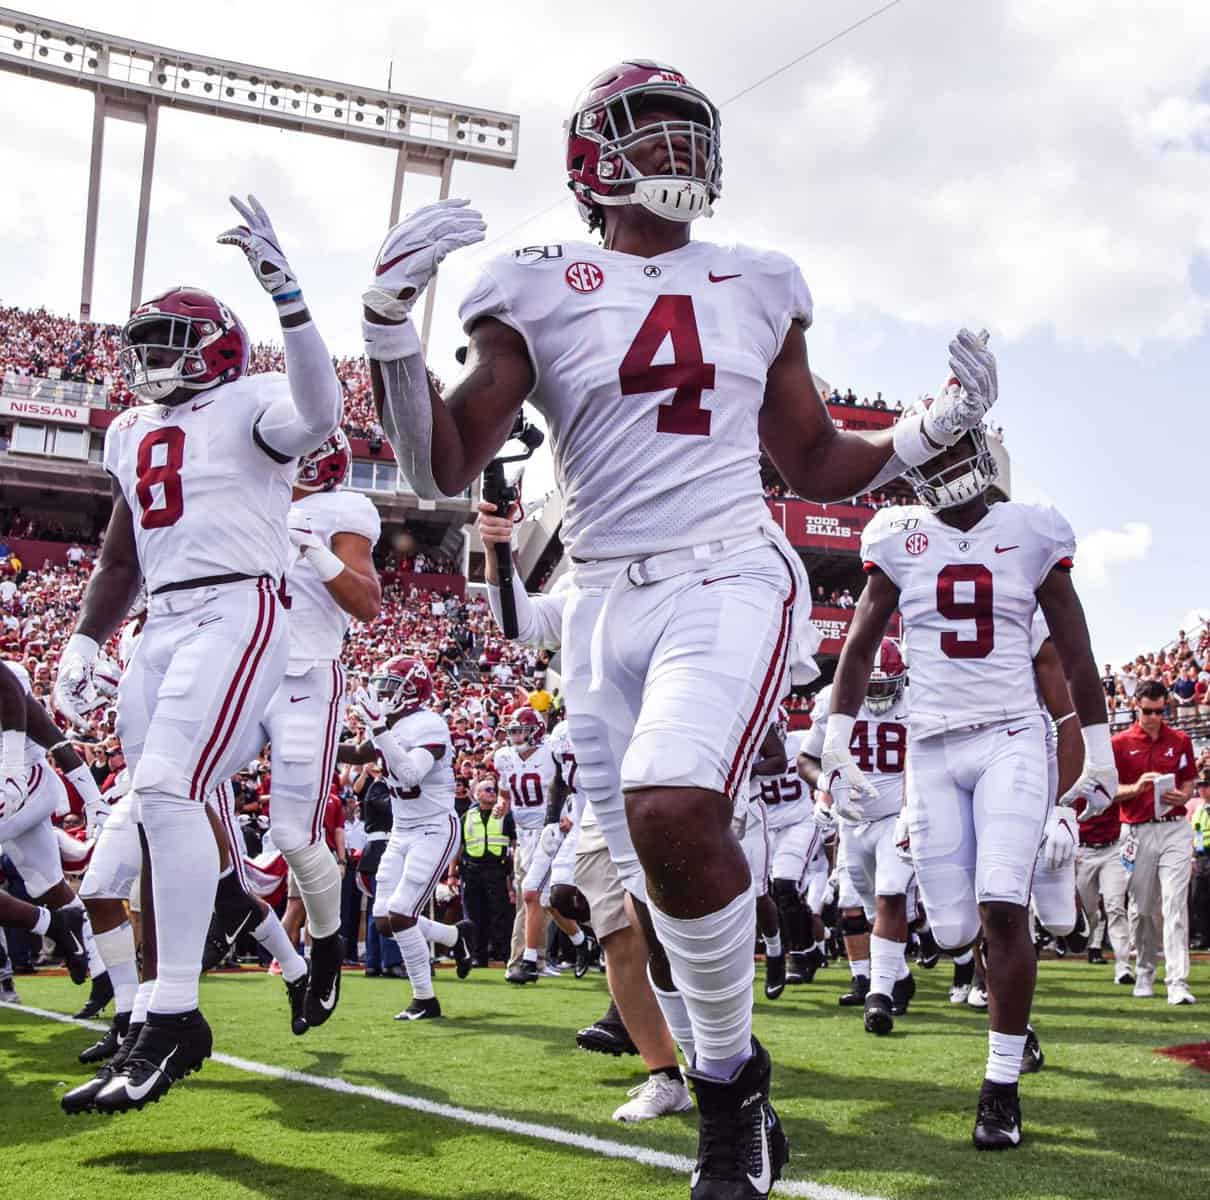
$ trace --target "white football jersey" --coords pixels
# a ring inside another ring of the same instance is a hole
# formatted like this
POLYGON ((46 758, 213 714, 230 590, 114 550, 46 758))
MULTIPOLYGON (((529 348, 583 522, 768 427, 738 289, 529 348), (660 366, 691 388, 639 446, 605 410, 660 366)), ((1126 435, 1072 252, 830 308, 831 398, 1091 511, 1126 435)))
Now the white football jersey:
POLYGON ((785 744, 788 763, 786 772, 782 776, 760 779, 759 795, 766 807, 768 828, 774 830, 786 828, 812 816, 812 803, 810 790, 805 780, 800 777, 797 770, 797 757, 809 731, 799 730, 787 734, 785 744))
MULTIPOLYGON (((292 602, 290 612, 290 662, 330 661, 341 658, 343 640, 351 618, 332 597, 326 585, 299 555, 289 566, 288 589, 292 602)), ((353 533, 367 538, 373 548, 381 533, 380 517, 369 498, 356 491, 337 489, 329 492, 316 492, 294 502, 288 516, 302 515, 329 549, 334 534, 353 533)))
MULTIPOLYGON (((855 762, 878 793, 878 800, 862 800, 860 806, 861 819, 867 821, 897 814, 903 806, 905 769, 909 718, 909 689, 905 689, 897 703, 887 712, 879 715, 871 712, 863 702, 856 715, 850 747, 855 762)), ((827 721, 831 711, 832 685, 828 685, 817 695, 812 717, 813 724, 807 732, 801 750, 817 760, 822 755, 827 721)), ((845 799, 836 788, 833 803, 839 817, 845 820, 845 799)))
POLYGON ((430 822, 454 811, 455 784, 453 770, 453 751, 447 724, 441 716, 431 710, 421 709, 405 717, 391 727, 391 731, 403 748, 443 746, 444 752, 417 787, 408 789, 397 783, 386 768, 386 778, 390 792, 394 829, 399 830, 430 822))
POLYGON ((507 789, 512 803, 512 812, 517 829, 542 829, 545 823, 546 803, 558 771, 556 751, 551 738, 545 738, 526 759, 522 759, 518 749, 510 745, 501 747, 495 752, 494 763, 502 787, 507 789))
POLYGON ((1052 507, 1007 502, 994 505, 972 530, 953 529, 923 506, 893 507, 879 511, 862 534, 862 557, 868 569, 880 568, 898 588, 911 681, 913 737, 927 737, 949 729, 1018 718, 1037 712, 1037 699, 1031 652, 1031 625, 1037 605, 1036 592, 1052 567, 1070 567, 1075 551, 1075 536, 1065 519, 1052 507))
POLYGON ((569 552, 582 559, 633 557, 751 532, 769 522, 759 475, 758 422, 768 371, 795 319, 810 325, 813 301, 794 261, 779 253, 696 241, 650 259, 582 242, 528 248, 489 260, 461 307, 459 316, 468 332, 478 319, 490 316, 517 330, 526 342, 536 377, 529 399, 547 421, 564 514, 561 536, 569 552))
MULTIPOLYGON (((46 750, 32 738, 27 735, 25 739, 25 760, 28 767, 46 761, 46 750)), ((5 664, 18 679, 24 692, 28 697, 33 695, 31 681, 27 671, 23 665, 17 661, 5 659, 5 664)))
POLYGON ((140 567, 149 593, 169 583, 234 573, 281 578, 286 572, 290 549, 286 523, 297 460, 275 461, 253 439, 253 426, 270 403, 289 389, 286 375, 270 373, 245 377, 203 393, 178 406, 142 405, 127 410, 111 424, 106 435, 103 459, 105 469, 117 480, 131 511, 140 567))

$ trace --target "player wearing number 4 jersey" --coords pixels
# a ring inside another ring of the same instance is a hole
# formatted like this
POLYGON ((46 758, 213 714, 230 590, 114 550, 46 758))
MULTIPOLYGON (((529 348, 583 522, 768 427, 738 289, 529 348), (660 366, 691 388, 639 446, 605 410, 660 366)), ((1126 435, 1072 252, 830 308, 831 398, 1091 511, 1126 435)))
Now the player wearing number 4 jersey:
POLYGON ((812 298, 795 262, 776 252, 690 241, 690 222, 711 211, 722 190, 718 108, 672 67, 634 58, 599 73, 577 100, 566 129, 566 177, 590 231, 601 230, 604 245, 587 242, 535 245, 488 261, 461 308, 470 342, 465 372, 443 395, 430 386, 409 312, 444 255, 484 237, 483 219, 458 199, 420 209, 386 234, 363 298, 364 333, 376 401, 405 475, 422 495, 458 495, 499 451, 527 398, 547 419, 565 512, 562 536, 574 562, 562 639, 570 728, 584 788, 627 890, 650 910, 645 920, 662 942, 692 1023, 696 1055, 691 1073, 701 1117, 693 1200, 767 1196, 789 1151, 768 1097, 771 1061, 751 1035, 755 902, 748 866, 730 826, 733 804, 748 786, 750 766, 786 687, 788 661, 809 624, 807 580, 797 558, 772 531, 758 472, 762 442, 797 495, 820 501, 846 499, 929 459, 980 420, 995 399, 994 361, 979 338, 965 331, 951 344, 951 363, 962 381, 932 410, 875 435, 837 431, 816 391, 805 352, 812 298))
POLYGON ((279 592, 292 549, 286 527, 297 458, 318 448, 340 423, 341 391, 331 362, 265 210, 253 198, 233 203, 246 222, 218 238, 243 250, 257 278, 278 307, 285 345, 286 373, 246 377, 249 345, 244 327, 226 305, 198 288, 176 288, 140 305, 123 328, 120 362, 127 383, 145 403, 122 414, 107 430, 103 463, 113 478, 114 505, 101 556, 85 594, 80 618, 60 662, 54 702, 76 723, 96 700, 92 672, 98 651, 126 614, 142 577, 148 593, 147 621, 119 686, 117 727, 132 780, 132 812, 141 827, 153 895, 158 969, 146 1023, 122 1067, 96 1098, 96 1108, 109 1112, 144 1107, 210 1054, 210 1030, 198 1009, 198 976, 219 873, 219 851, 205 808, 206 797, 262 746, 259 719, 282 678, 288 654, 286 618, 279 592))
POLYGON ((973 1131, 979 1149, 1011 1148, 1022 1138, 1017 1086, 1037 970, 1027 910, 1030 884, 1050 807, 1045 739, 1035 684, 1031 624, 1040 605, 1068 677, 1085 744, 1085 768, 1069 794, 1086 798, 1086 811, 1101 812, 1117 792, 1104 703, 1082 609, 1069 575, 1076 544, 1069 525, 1054 509, 1009 502, 990 505, 986 493, 997 474, 981 427, 966 435, 925 471, 910 472, 920 505, 882 510, 863 532, 862 551, 869 579, 856 610, 834 680, 831 711, 820 762, 825 776, 847 786, 854 797, 878 797, 850 749, 870 669, 893 609, 901 610, 912 677, 907 766, 907 821, 918 886, 938 943, 954 951, 969 945, 982 925, 986 939, 990 1034, 988 1063, 973 1131))

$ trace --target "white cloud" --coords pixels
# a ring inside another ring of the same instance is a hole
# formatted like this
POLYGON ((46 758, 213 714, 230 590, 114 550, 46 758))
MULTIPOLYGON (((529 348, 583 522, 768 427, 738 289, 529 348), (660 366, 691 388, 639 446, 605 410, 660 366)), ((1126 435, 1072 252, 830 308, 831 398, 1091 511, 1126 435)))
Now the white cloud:
POLYGON ((1104 586, 1114 568, 1123 564, 1139 562, 1145 559, 1153 542, 1153 533, 1150 525, 1139 521, 1130 521, 1121 529, 1097 529, 1079 538, 1076 560, 1075 578, 1080 585, 1104 586))

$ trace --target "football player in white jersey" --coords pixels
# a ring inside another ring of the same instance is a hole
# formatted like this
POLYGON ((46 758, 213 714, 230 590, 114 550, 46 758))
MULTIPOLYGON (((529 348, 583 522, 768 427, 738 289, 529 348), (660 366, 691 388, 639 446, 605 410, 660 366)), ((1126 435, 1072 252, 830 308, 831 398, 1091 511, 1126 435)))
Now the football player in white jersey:
POLYGON ((126 615, 142 577, 148 592, 148 618, 118 691, 118 732, 131 774, 134 812, 147 846, 158 946, 158 975, 138 1043, 94 1104, 107 1113, 142 1107, 203 1063, 211 1049, 211 1033, 198 1008, 198 974, 219 872, 219 854, 204 800, 261 746, 259 720, 284 673, 288 655, 286 617, 279 593, 292 551, 286 524, 297 458, 320 447, 339 424, 343 400, 334 368, 265 211, 250 197, 248 205, 232 200, 246 222, 219 237, 243 250, 257 279, 275 302, 283 330, 287 373, 248 376, 249 341, 242 324, 225 304, 197 288, 175 288, 139 305, 123 328, 120 364, 127 383, 144 403, 121 414, 107 431, 103 463, 113 478, 113 511, 98 564, 90 578, 77 624, 60 660, 54 703, 77 723, 94 690, 92 671, 99 649, 126 615))
MULTIPOLYGON (((895 827, 903 805, 909 711, 906 668, 897 642, 889 637, 881 639, 850 741, 850 752, 876 792, 876 799, 855 795, 839 776, 821 777, 820 764, 832 699, 832 687, 825 687, 817 697, 813 724, 803 745, 805 770, 816 789, 815 820, 820 827, 839 826, 840 855, 850 888, 862 907, 865 929, 871 922, 869 990, 863 1004, 866 1031, 883 1036, 893 1031, 893 1016, 906 1012, 916 986, 904 958, 908 934, 907 893, 912 880, 912 867, 901 859, 896 846, 895 827)), ((851 920, 841 926, 848 933, 860 932, 851 920)))
POLYGON ((352 710, 364 724, 370 739, 357 747, 345 743, 337 754, 340 762, 364 763, 381 756, 391 796, 393 827, 377 870, 373 915, 380 933, 398 943, 413 995, 413 1001, 395 1019, 413 1021, 441 1017, 441 1008, 433 990, 429 939, 453 951, 459 978, 465 978, 471 969, 470 922, 448 925, 421 915, 461 845, 460 826, 454 808, 453 750, 446 720, 428 706, 433 690, 432 677, 422 659, 397 654, 372 673, 369 686, 355 693, 352 710))
POLYGON ((974 1128, 974 1144, 983 1150, 1015 1147, 1022 1137, 1017 1087, 1037 969, 1027 909, 1032 874, 1050 810, 1043 717, 1037 702, 1030 634, 1034 612, 1040 604, 1065 669, 1083 729, 1085 769, 1069 795, 1082 795, 1094 812, 1103 810, 1117 792, 1104 700, 1081 606, 1069 576, 1076 543, 1069 524, 1052 508, 1009 502, 989 505, 987 490, 997 475, 982 427, 967 434, 925 471, 909 472, 920 504, 881 510, 862 534, 862 552, 869 578, 854 615, 837 670, 822 760, 824 775, 847 783, 853 796, 877 797, 850 748, 871 665, 894 608, 902 613, 913 692, 908 742, 907 821, 918 885, 937 943, 953 951, 971 944, 982 924, 988 947, 989 1055, 974 1128))
POLYGON ((567 127, 565 171, 585 220, 604 240, 528 247, 488 261, 459 313, 470 340, 465 372, 443 395, 430 388, 409 310, 446 253, 484 237, 482 217, 455 199, 409 215, 383 239, 363 301, 364 333, 376 398, 405 476, 425 496, 456 495, 477 477, 505 440, 525 399, 546 417, 564 508, 562 538, 574 561, 562 648, 579 775, 629 892, 646 901, 693 1023, 701 1126, 692 1196, 707 1200, 738 1179, 752 1197, 766 1196, 789 1153, 775 1113, 767 1104, 770 1058, 751 1036, 755 903, 746 860, 730 828, 733 801, 747 786, 750 764, 783 692, 795 622, 809 622, 809 594, 801 562, 774 545, 758 470, 762 441, 796 494, 819 502, 851 497, 930 459, 980 420, 995 399, 994 358, 965 330, 951 345, 952 367, 965 383, 938 406, 876 434, 839 431, 817 393, 805 351, 812 299, 796 264, 780 253, 690 241, 690 222, 710 210, 722 191, 719 109, 677 70, 645 60, 630 60, 596 75, 576 102, 567 127))
POLYGON ((506 729, 509 743, 496 750, 492 763, 500 781, 499 817, 511 810, 518 834, 514 855, 515 889, 522 899, 516 914, 506 979, 515 985, 535 982, 544 971, 546 916, 540 897, 540 876, 525 879, 540 853, 543 830, 558 822, 568 792, 561 765, 549 740, 541 717, 531 707, 522 707, 513 714, 506 729))
POLYGON ((291 603, 289 622, 289 659, 283 679, 262 718, 262 733, 271 750, 272 794, 270 818, 273 843, 284 855, 305 907, 311 936, 311 961, 305 1013, 308 1027, 326 1022, 338 1003, 344 945, 340 930, 341 878, 339 868, 325 841, 322 822, 330 791, 343 716, 346 674, 340 662, 345 634, 352 618, 372 622, 381 605, 381 588, 371 554, 382 530, 378 513, 366 495, 343 487, 353 460, 346 435, 339 428, 322 446, 299 459, 289 514, 290 539, 297 552, 287 577, 291 603))

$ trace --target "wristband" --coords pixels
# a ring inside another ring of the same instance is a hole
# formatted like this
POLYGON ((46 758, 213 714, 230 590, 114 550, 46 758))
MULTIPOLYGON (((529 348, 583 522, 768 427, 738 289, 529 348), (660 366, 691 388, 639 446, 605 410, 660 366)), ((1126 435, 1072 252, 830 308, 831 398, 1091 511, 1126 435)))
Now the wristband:
POLYGON ((1072 710, 1061 717, 1054 719, 1054 723, 1056 730, 1069 720, 1077 718, 1077 714, 1072 710))
POLYGON ((75 654, 81 657, 85 663, 90 664, 97 658, 100 648, 96 641, 86 635, 75 633, 70 637, 63 650, 63 655, 75 654))
POLYGON ((892 442, 894 454, 908 467, 919 467, 940 453, 946 446, 935 443, 926 435, 924 428, 925 413, 918 413, 897 421, 893 428, 892 442))
POLYGON ((1103 722, 1098 724, 1083 727, 1082 734, 1085 748, 1086 764, 1110 765, 1114 763, 1114 759, 1108 724, 1103 722))
POLYGON ((25 756, 26 734, 24 730, 5 730, 0 741, 3 752, 3 763, 4 769, 9 776, 17 777, 23 775, 26 763, 25 756))
POLYGON ((306 561, 323 582, 327 583, 334 579, 345 570, 345 563, 334 553, 326 547, 311 547, 306 550, 305 555, 306 561))
POLYGON ((840 743, 847 754, 851 741, 855 720, 854 716, 832 711, 829 716, 825 734, 824 750, 840 743))
MULTIPOLYGON (((307 305, 300 288, 296 287, 288 291, 272 294, 272 298, 277 310, 280 321, 284 322, 287 318, 307 311, 307 305)), ((295 324, 288 327, 289 330, 297 329, 299 325, 295 324)))
POLYGON ((380 361, 393 361, 412 357, 422 353, 421 343, 414 325, 410 319, 398 324, 376 324, 362 318, 362 330, 367 358, 380 361))

